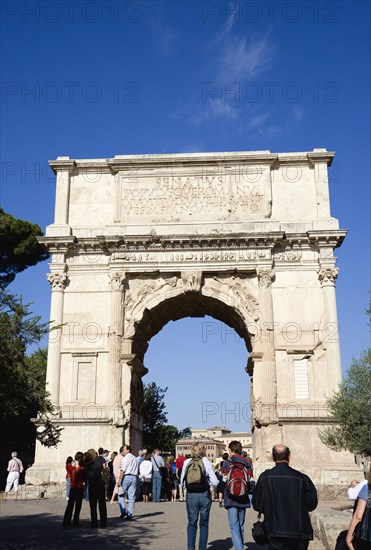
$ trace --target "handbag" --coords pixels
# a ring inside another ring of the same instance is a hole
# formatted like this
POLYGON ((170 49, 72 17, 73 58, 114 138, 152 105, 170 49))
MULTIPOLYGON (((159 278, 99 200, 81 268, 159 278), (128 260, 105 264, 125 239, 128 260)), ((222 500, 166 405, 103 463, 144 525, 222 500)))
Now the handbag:
POLYGON ((259 512, 258 517, 258 521, 253 524, 252 531, 252 535, 255 542, 259 545, 265 545, 269 543, 267 529, 265 523, 265 521, 260 521, 261 515, 259 512))
POLYGON ((348 550, 348 546, 346 542, 346 539, 348 531, 346 530, 342 531, 341 531, 338 536, 336 542, 335 550, 348 550))

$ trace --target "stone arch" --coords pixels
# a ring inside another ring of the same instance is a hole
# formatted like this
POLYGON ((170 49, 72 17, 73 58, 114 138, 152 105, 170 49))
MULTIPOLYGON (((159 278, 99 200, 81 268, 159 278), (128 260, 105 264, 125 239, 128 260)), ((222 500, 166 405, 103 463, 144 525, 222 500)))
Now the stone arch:
MULTIPOLYGON (((168 322, 187 317, 203 317, 207 315, 224 323, 235 330, 238 335, 244 340, 247 352, 252 353, 254 340, 257 331, 258 309, 258 300, 248 291, 253 289, 250 281, 251 277, 245 274, 240 276, 223 274, 221 278, 217 276, 206 277, 197 288, 189 291, 184 283, 187 279, 184 275, 174 281, 172 286, 164 284, 160 289, 149 292, 150 288, 154 289, 153 281, 160 281, 161 277, 150 281, 148 278, 143 279, 140 288, 147 290, 146 297, 133 307, 129 322, 125 324, 124 333, 124 347, 127 353, 121 355, 125 372, 123 388, 127 388, 123 396, 124 410, 127 417, 125 425, 125 441, 129 441, 133 447, 140 447, 142 443, 142 407, 143 391, 142 376, 148 372, 144 365, 144 358, 150 341, 168 322), (235 285, 242 287, 241 281, 249 282, 249 287, 245 287, 245 300, 241 292, 233 292, 233 285, 228 284, 231 279, 235 285)), ((130 280, 126 288, 130 293, 130 280)))
POLYGON ((141 379, 146 370, 142 362, 150 339, 168 320, 209 314, 233 327, 245 341, 250 354, 247 369, 253 380, 251 399, 253 411, 256 472, 264 468, 271 445, 281 440, 290 444, 298 466, 309 461, 316 479, 333 481, 335 472, 346 472, 354 468, 351 455, 331 452, 321 444, 316 431, 327 423, 326 397, 336 390, 341 379, 340 351, 338 342, 335 283, 338 272, 333 250, 341 245, 346 233, 331 215, 327 171, 335 154, 324 149, 303 152, 275 153, 264 151, 162 155, 120 155, 107 159, 72 159, 63 156, 49 162, 57 177, 55 218, 40 241, 52 255, 48 279, 51 285, 51 319, 62 328, 61 337, 48 342, 47 386, 56 414, 51 420, 64 428, 62 444, 56 449, 45 449, 37 442, 35 463, 31 470, 39 483, 64 479, 64 459, 71 451, 71 441, 86 449, 99 442, 108 448, 117 450, 135 426, 140 427, 141 379), (294 166, 300 177, 294 186, 287 176, 287 169, 294 166), (90 325, 99 329, 99 338, 86 338, 86 330, 90 325), (96 417, 86 416, 85 405, 97 407, 96 417), (329 339, 326 327, 334 327, 336 337, 329 339))
MULTIPOLYGON (((145 298, 137 305, 133 306, 129 322, 125 322, 124 335, 126 341, 131 341, 131 352, 143 361, 149 340, 163 328, 170 321, 174 321, 186 317, 203 317, 207 315, 223 322, 235 330, 238 335, 244 340, 247 350, 252 352, 252 339, 256 336, 258 329, 257 322, 259 318, 258 309, 258 300, 245 288, 245 297, 228 284, 228 279, 222 280, 215 276, 205 278, 205 283, 196 291, 186 291, 178 278, 173 286, 165 285, 159 290, 155 291, 145 298)), ((241 279, 233 275, 236 281, 241 279)))

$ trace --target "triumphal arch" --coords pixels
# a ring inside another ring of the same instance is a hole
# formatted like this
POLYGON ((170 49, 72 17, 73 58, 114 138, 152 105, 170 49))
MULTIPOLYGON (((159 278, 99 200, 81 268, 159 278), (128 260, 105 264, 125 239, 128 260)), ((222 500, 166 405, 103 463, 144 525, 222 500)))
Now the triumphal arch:
MULTIPOLYGON (((142 408, 145 355, 150 339, 172 319, 209 315, 231 326, 245 342, 249 355, 246 367, 246 392, 250 391, 255 469, 259 472, 269 464, 268 456, 273 444, 282 440, 292 448, 293 464, 308 472, 318 482, 344 482, 353 464, 349 454, 329 451, 319 440, 318 431, 328 420, 325 401, 341 380, 335 286, 338 270, 333 252, 347 235, 330 213, 328 170, 335 153, 316 148, 312 152, 273 153, 269 151, 121 156, 105 159, 72 159, 62 156, 49 163, 56 175, 55 219, 40 242, 50 251, 51 321, 60 328, 50 333, 46 384, 57 414, 52 421, 63 428, 60 446, 49 449, 37 444, 35 463, 27 480, 57 481, 63 478, 65 456, 101 444, 113 451, 124 442, 130 443, 135 451, 142 446, 142 408)), ((231 379, 238 366, 229 364, 231 379)))

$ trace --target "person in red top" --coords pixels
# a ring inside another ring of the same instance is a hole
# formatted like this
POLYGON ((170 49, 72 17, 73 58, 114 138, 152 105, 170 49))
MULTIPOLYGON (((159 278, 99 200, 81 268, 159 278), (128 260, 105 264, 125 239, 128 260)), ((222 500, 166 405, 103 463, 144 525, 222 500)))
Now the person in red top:
POLYGON ((82 461, 83 456, 83 452, 77 452, 74 461, 71 465, 70 492, 68 503, 65 512, 63 522, 63 527, 70 527, 73 512, 74 510, 74 514, 72 526, 77 528, 79 525, 79 517, 82 504, 84 489, 84 469, 82 461))
POLYGON ((176 465, 176 476, 178 480, 179 486, 179 500, 181 501, 185 501, 186 499, 186 488, 180 484, 180 481, 182 473, 183 466, 186 459, 186 457, 184 456, 182 451, 180 451, 177 458, 175 463, 176 465))
POLYGON ((70 483, 71 473, 73 469, 73 464, 72 466, 73 461, 73 457, 72 456, 68 456, 66 460, 66 499, 67 501, 69 497, 70 487, 70 483))

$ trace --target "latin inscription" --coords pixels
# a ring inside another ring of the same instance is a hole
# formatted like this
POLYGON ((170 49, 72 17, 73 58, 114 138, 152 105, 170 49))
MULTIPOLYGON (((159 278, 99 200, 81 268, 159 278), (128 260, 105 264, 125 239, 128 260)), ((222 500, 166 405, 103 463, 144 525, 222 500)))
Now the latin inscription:
POLYGON ((122 186, 121 221, 128 221, 132 220, 137 222, 144 217, 175 220, 183 219, 187 220, 196 218, 203 222, 203 216, 208 214, 216 216, 220 219, 225 219, 240 215, 255 215, 261 213, 263 201, 263 182, 264 178, 260 172, 257 181, 252 181, 254 173, 249 173, 250 180, 234 174, 215 176, 196 176, 154 177, 129 178, 123 177, 122 186))

